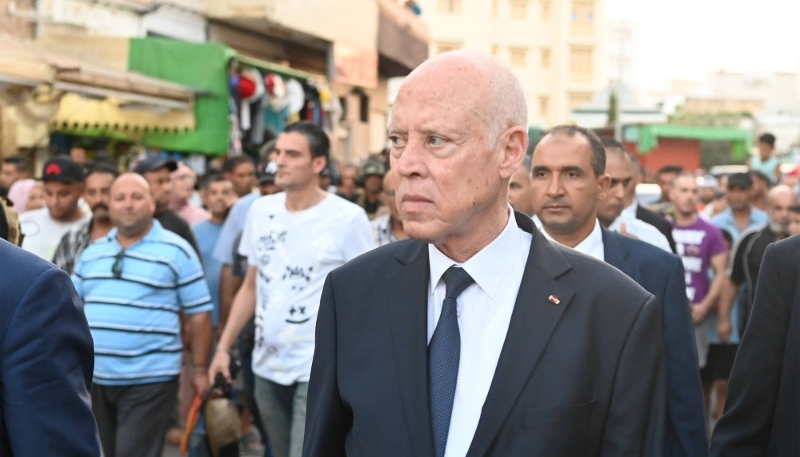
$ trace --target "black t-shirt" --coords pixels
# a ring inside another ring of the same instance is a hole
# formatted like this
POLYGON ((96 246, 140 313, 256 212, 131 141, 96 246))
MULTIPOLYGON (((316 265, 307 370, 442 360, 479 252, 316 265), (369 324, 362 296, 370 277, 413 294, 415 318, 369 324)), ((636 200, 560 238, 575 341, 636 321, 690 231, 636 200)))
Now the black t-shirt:
POLYGON ((373 215, 377 212, 381 205, 381 201, 379 199, 374 201, 375 202, 369 202, 365 197, 363 207, 365 211, 368 215, 373 215))
POLYGON ((168 209, 154 216, 166 230, 172 231, 187 241, 195 251, 199 258, 201 255, 194 234, 187 222, 176 213, 173 211, 168 209))
POLYGON ((766 227, 756 230, 745 232, 740 239, 735 248, 734 255, 731 261, 729 277, 735 284, 740 285, 745 284, 746 288, 747 310, 747 315, 749 318, 749 312, 752 307, 761 263, 768 245, 776 241, 776 237, 768 225, 766 227))
POLYGON ((240 232, 235 239, 233 246, 233 262, 231 265, 231 273, 234 277, 241 278, 245 278, 248 268, 248 261, 247 257, 240 254, 239 251, 239 246, 241 241, 242 233, 244 232, 240 232))

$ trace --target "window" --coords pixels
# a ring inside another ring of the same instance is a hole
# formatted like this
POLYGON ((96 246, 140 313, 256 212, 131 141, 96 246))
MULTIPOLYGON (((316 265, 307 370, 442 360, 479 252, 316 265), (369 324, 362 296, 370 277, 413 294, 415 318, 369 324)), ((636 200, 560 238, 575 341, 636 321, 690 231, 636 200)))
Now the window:
POLYGON ((539 112, 542 117, 546 117, 548 115, 549 107, 549 97, 547 96, 539 96, 539 112))
POLYGON ((593 35, 595 31, 594 22, 594 1, 590 0, 573 0, 572 4, 571 23, 571 31, 574 36, 589 36, 593 35))
POLYGON ((581 106, 585 105, 591 102, 593 97, 591 93, 579 92, 573 92, 569 94, 569 111, 572 112, 577 108, 581 106))
POLYGON ((541 51, 541 60, 540 64, 542 68, 550 68, 551 52, 549 48, 542 48, 541 51))
POLYGON ((511 0, 511 18, 517 20, 524 20, 527 18, 528 0, 511 0))
POLYGON ((511 66, 519 68, 523 68, 526 66, 527 48, 519 47, 509 47, 509 58, 511 66))
POLYGON ((492 56, 497 57, 499 56, 499 51, 500 53, 499 46, 500 45, 494 44, 491 48, 491 52, 492 56))
POLYGON ((440 12, 449 13, 461 13, 462 9, 462 0, 438 0, 438 8, 440 12))
POLYGON ((570 48, 570 81, 572 82, 587 83, 592 81, 593 77, 593 48, 584 46, 574 46, 570 48))
POLYGON ((546 21, 545 22, 550 20, 551 12, 551 7, 552 5, 551 0, 542 0, 541 5, 541 15, 542 21, 546 21))
POLYGON ((460 43, 450 42, 440 42, 436 44, 436 54, 440 54, 451 51, 460 50, 462 45, 460 43))

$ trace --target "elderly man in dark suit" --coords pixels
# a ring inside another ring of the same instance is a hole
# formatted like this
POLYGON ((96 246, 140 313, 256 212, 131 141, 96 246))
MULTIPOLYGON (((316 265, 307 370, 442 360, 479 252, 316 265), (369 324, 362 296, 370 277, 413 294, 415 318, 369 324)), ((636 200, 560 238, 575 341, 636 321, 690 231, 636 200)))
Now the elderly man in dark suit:
POLYGON ((0 456, 88 456, 101 456, 99 439, 89 397, 94 359, 92 339, 82 305, 68 276, 56 266, 20 249, 4 240, 0 239, 0 362, 0 456))
POLYGON ((800 456, 800 345, 800 255, 800 236, 794 236, 770 245, 766 250, 761 264, 752 313, 738 351, 729 382, 728 394, 724 414, 717 424, 712 437, 711 455, 717 457, 762 456, 800 456))
POLYGON ((392 171, 397 179, 396 197, 409 240, 396 242, 361 256, 328 275, 319 311, 315 352, 310 381, 304 456, 448 456, 663 455, 665 376, 660 310, 655 298, 615 268, 544 239, 528 216, 512 212, 506 200, 510 178, 521 165, 528 141, 525 92, 511 69, 492 57, 470 52, 452 52, 433 58, 416 69, 403 83, 393 109, 390 127, 392 171))

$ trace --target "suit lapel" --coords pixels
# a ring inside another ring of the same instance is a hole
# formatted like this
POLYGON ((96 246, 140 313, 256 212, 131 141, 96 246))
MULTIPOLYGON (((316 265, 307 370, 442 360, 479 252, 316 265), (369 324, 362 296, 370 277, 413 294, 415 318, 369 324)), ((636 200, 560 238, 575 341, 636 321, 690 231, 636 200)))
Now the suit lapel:
POLYGON ((556 278, 571 268, 564 255, 535 229, 529 230, 532 224, 522 223, 517 218, 519 226, 533 235, 532 243, 505 341, 471 446, 467 455, 474 457, 485 455, 516 403, 538 362, 556 326, 574 294, 573 290, 557 282, 556 278))
POLYGON ((625 259, 629 253, 623 243, 620 243, 617 237, 622 235, 618 235, 605 229, 601 229, 604 246, 604 256, 605 262, 615 267, 630 277, 633 277, 633 272, 625 259))
POLYGON ((387 279, 392 288, 387 294, 391 320, 391 328, 395 361, 397 369, 399 389, 403 403, 407 427, 416 456, 433 457, 433 446, 429 408, 427 334, 427 321, 429 266, 427 244, 420 242, 409 242, 409 247, 395 257, 406 266, 387 279))

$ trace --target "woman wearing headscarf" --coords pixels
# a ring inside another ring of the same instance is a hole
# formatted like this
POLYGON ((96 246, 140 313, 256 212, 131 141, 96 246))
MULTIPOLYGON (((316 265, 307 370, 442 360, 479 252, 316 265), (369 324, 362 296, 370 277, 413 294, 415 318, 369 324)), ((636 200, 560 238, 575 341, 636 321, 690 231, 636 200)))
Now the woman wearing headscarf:
POLYGON ((28 210, 36 208, 29 208, 28 201, 30 192, 40 183, 33 179, 23 179, 17 181, 13 184, 11 186, 8 193, 8 198, 13 204, 13 208, 18 214, 22 214, 28 210))

